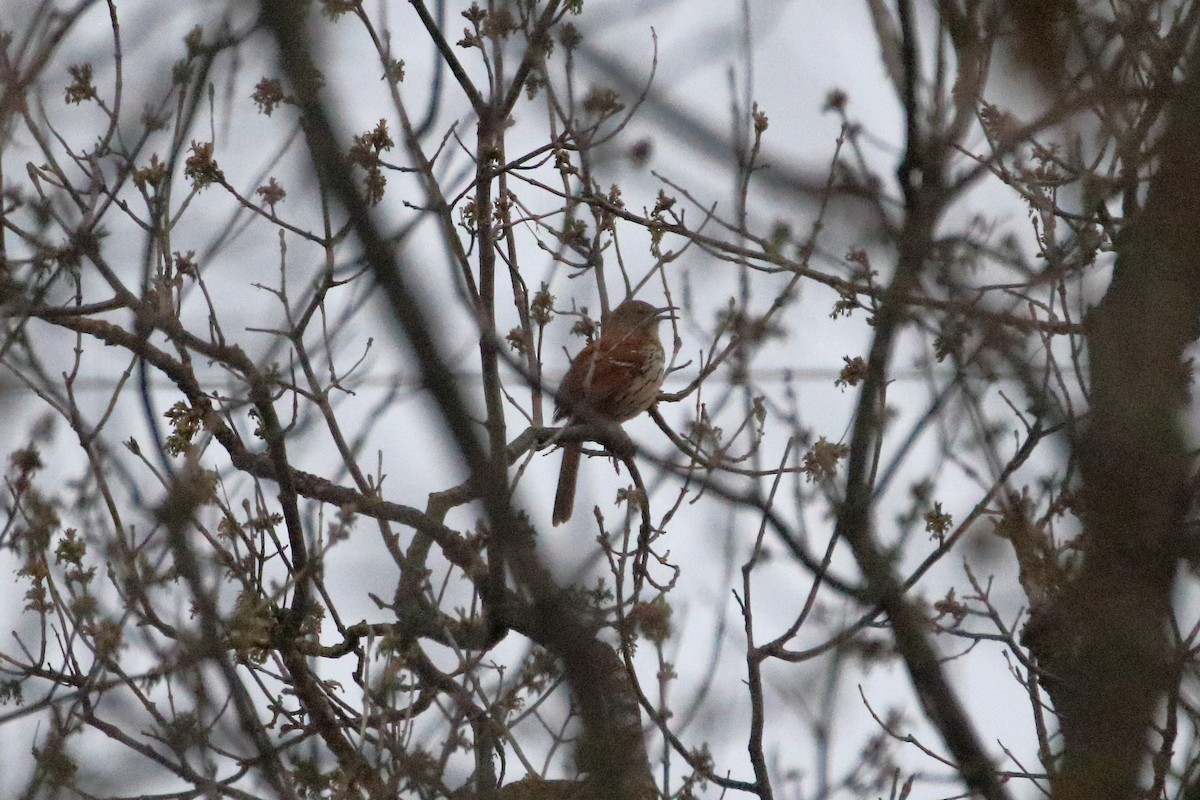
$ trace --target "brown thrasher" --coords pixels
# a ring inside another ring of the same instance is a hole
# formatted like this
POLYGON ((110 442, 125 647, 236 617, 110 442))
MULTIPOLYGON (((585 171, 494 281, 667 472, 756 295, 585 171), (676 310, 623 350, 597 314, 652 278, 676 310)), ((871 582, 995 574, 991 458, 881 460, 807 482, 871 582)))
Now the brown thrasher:
MULTIPOLYGON (((649 409, 656 399, 663 380, 664 352, 658 333, 659 321, 672 309, 658 308, 639 300, 626 300, 610 312, 604 321, 600 337, 589 343, 573 359, 556 396, 555 420, 567 418, 579 423, 604 422, 620 424, 649 409)), ((582 446, 574 441, 562 444, 563 455, 552 518, 553 526, 566 521, 572 516, 582 446)))

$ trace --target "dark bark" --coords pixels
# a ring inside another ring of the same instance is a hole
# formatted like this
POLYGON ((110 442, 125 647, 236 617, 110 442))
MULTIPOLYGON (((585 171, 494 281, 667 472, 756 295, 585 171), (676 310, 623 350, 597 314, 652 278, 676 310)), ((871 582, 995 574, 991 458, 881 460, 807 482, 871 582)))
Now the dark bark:
POLYGON ((1073 441, 1083 477, 1084 524, 1081 565, 1056 599, 1034 610, 1025 637, 1044 671, 1042 681, 1054 703, 1063 736, 1063 748, 1052 795, 1063 800, 1123 800, 1139 795, 1139 777, 1147 762, 1147 733, 1173 672, 1167 628, 1174 572, 1184 537, 1185 515, 1189 506, 1187 445, 1181 422, 1187 400, 1189 366, 1183 363, 1183 349, 1195 338, 1200 315, 1200 125, 1200 62, 1193 58, 1172 102, 1144 208, 1129 223, 1118 242, 1118 256, 1113 280, 1102 302, 1088 315, 1087 330, 1092 382, 1090 420, 1073 441))

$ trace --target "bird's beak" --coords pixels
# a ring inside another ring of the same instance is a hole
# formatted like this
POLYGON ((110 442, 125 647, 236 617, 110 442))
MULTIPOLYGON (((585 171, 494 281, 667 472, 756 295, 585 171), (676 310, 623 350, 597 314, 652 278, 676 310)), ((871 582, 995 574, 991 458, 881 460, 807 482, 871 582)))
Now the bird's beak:
POLYGON ((676 319, 677 316, 674 312, 679 309, 678 307, 667 305, 669 306, 660 307, 655 309, 655 317, 658 319, 676 319))

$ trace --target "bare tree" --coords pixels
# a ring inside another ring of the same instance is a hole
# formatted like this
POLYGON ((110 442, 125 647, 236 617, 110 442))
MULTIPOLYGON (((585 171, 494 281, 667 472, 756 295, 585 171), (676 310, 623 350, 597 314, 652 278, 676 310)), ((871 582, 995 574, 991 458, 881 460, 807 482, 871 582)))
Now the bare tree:
POLYGON ((1194 797, 1198 774, 1194 511, 1189 348, 1200 329, 1200 86, 1194 2, 865 2, 880 76, 901 110, 902 128, 882 129, 855 96, 829 86, 823 111, 839 133, 798 164, 755 78, 754 3, 730 27, 729 132, 712 123, 710 98, 674 102, 656 75, 661 53, 647 23, 646 49, 604 49, 605 5, 556 0, 462 4, 268 0, 167 11, 153 3, 43 1, 7 16, 0 59, 0 346, 9 456, 0 554, 16 576, 0 660, 0 718, 15 745, 4 787, 22 797, 814 797, 909 796, 1194 797), (650 413, 623 428, 585 414, 555 427, 549 413, 569 356, 600 333, 609 309, 632 296, 672 310, 664 390, 650 413), (556 447, 583 444, 581 504, 567 527, 549 526, 556 447), (974 675, 1002 673, 1021 708, 964 691, 974 675), (985 735, 998 716, 1023 720, 1017 741, 985 735), (892 664, 900 671, 880 688, 871 671, 892 664))

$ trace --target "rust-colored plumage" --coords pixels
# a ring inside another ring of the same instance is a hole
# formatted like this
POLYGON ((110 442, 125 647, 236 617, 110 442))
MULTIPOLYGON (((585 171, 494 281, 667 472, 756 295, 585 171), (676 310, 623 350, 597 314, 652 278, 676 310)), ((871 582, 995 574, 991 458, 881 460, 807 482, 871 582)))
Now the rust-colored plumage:
MULTIPOLYGON (((648 409, 655 401, 662 383, 665 355, 658 333, 659 321, 670 309, 660 309, 640 300, 627 300, 612 311, 604 322, 601 337, 588 344, 573 360, 557 394, 555 420, 569 418, 579 422, 603 421, 620 424, 648 409)), ((581 451, 579 443, 565 443, 552 520, 556 526, 572 516, 581 451)))

